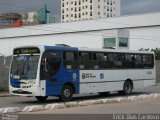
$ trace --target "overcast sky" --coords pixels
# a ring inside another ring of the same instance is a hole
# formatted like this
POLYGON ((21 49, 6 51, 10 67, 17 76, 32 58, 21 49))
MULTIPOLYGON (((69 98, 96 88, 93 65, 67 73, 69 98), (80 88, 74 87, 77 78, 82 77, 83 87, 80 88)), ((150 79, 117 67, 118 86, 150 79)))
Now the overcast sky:
MULTIPOLYGON (((50 9, 52 14, 56 16, 60 16, 60 1, 62 0, 0 0, 0 13, 15 12, 25 13, 29 11, 35 10, 36 11, 43 7, 42 6, 46 4, 49 5, 50 9)), ((142 13, 156 12, 160 12, 160 0, 121 0, 121 15, 137 14, 142 13)))

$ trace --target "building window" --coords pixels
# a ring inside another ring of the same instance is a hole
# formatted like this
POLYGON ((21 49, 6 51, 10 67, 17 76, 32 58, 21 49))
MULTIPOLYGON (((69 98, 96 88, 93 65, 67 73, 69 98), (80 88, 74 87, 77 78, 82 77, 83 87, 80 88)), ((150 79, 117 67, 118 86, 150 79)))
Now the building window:
POLYGON ((77 14, 75 14, 75 18, 77 18, 77 14))
POLYGON ((104 38, 104 48, 115 48, 116 46, 116 39, 114 38, 104 38))
POLYGON ((90 0, 90 3, 92 3, 92 0, 90 0))
POLYGON ((90 12, 90 16, 92 16, 92 12, 90 12))
POLYGON ((128 47, 128 38, 119 38, 119 47, 128 47))
POLYGON ((81 13, 79 13, 79 18, 81 18, 81 13))
POLYGON ((92 10, 92 5, 90 5, 90 10, 92 10))

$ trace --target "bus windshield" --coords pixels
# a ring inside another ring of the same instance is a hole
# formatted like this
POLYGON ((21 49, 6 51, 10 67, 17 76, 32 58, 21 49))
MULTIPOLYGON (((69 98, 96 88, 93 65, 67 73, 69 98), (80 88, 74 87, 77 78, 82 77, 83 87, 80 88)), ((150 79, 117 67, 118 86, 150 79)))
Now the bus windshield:
POLYGON ((39 55, 23 55, 19 56, 14 56, 13 59, 11 69, 11 78, 14 79, 21 79, 25 80, 32 79, 36 79, 37 73, 38 63, 39 59, 39 55))

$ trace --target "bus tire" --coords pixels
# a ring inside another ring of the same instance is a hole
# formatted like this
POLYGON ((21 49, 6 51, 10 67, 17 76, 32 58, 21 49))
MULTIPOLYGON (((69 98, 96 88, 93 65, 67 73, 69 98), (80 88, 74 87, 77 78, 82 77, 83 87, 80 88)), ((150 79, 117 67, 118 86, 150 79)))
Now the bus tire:
POLYGON ((45 102, 48 97, 49 96, 36 96, 36 99, 40 102, 45 102))
POLYGON ((64 102, 69 101, 72 99, 73 95, 73 88, 69 85, 64 85, 62 89, 61 94, 59 97, 60 100, 64 102))
POLYGON ((133 85, 131 81, 127 80, 127 82, 126 80, 123 86, 123 91, 119 91, 120 94, 126 95, 130 95, 131 94, 133 89, 133 85))

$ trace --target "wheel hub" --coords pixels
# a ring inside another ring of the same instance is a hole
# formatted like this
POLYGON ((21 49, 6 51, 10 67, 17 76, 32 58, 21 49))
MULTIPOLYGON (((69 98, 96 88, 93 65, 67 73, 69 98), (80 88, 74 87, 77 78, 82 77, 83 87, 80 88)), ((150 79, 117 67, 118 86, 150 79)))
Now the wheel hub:
POLYGON ((64 96, 69 97, 70 97, 70 90, 66 89, 64 91, 64 96))

